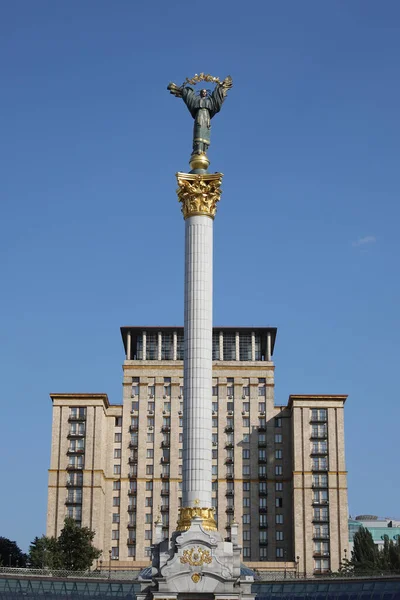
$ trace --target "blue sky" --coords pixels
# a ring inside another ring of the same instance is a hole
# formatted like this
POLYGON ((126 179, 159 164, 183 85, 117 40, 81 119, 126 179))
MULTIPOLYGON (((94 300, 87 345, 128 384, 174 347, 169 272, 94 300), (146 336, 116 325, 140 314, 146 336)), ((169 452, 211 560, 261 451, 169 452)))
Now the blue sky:
POLYGON ((211 170, 225 173, 222 199, 215 223, 214 324, 278 326, 276 349, 276 403, 285 403, 290 393, 348 393, 345 415, 350 514, 400 515, 398 362, 399 318, 399 111, 400 5, 394 1, 265 1, 200 3, 172 2, 16 0, 2 5, 0 19, 0 121, 1 379, 2 383, 0 533, 27 549, 30 540, 44 532, 51 429, 50 392, 107 392, 112 403, 120 403, 123 353, 118 327, 129 324, 181 324, 183 319, 183 223, 175 192, 175 171, 187 169, 191 146, 192 120, 183 103, 167 93, 166 86, 202 71, 221 77, 231 74, 235 83, 220 114, 212 121, 211 170))

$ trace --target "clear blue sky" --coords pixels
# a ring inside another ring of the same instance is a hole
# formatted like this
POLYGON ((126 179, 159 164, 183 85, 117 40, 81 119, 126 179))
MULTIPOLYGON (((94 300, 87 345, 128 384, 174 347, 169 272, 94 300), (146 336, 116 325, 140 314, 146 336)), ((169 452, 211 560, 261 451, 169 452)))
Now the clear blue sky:
POLYGON ((1 457, 0 534, 16 540, 24 549, 45 527, 51 424, 50 392, 108 392, 111 403, 121 402, 121 364, 124 356, 118 327, 129 324, 181 324, 183 319, 183 222, 175 192, 175 171, 187 169, 191 145, 192 120, 183 103, 167 93, 166 86, 202 70, 221 77, 231 74, 235 83, 220 114, 212 121, 211 170, 224 172, 224 193, 215 223, 214 324, 278 326, 276 349, 276 403, 285 403, 290 393, 346 393, 346 440, 350 512, 400 516, 399 437, 399 303, 400 5, 394 1, 219 1, 212 3, 118 0, 112 1, 18 0, 2 3, 0 18, 1 126, 0 159, 1 235, 1 457))

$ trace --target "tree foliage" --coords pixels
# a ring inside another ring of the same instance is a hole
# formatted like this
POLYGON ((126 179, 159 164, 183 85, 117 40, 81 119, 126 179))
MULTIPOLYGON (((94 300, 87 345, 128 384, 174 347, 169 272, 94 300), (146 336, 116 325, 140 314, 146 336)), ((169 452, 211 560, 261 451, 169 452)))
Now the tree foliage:
POLYGON ((74 520, 66 517, 63 528, 58 539, 44 536, 40 538, 36 537, 30 547, 30 552, 29 557, 31 566, 35 568, 39 568, 62 569, 76 571, 85 571, 90 567, 95 559, 99 558, 101 551, 94 547, 92 543, 95 535, 95 532, 86 527, 79 527, 74 520))
POLYGON ((27 555, 21 551, 16 542, 4 537, 0 537, 0 565, 5 566, 18 567, 25 567, 27 560, 27 555))
POLYGON ((340 573, 344 574, 349 573, 400 573, 400 534, 395 542, 385 534, 383 547, 379 548, 374 542, 371 534, 369 530, 361 526, 354 536, 354 543, 351 560, 344 560, 341 564, 340 573))

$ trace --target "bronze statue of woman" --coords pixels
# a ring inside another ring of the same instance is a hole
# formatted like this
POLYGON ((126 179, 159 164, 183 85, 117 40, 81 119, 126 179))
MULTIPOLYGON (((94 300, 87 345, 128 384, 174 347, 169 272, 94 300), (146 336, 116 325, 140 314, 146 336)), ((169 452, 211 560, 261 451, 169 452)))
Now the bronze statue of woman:
POLYGON ((216 85, 211 94, 208 89, 202 89, 198 96, 192 87, 183 85, 179 87, 175 83, 170 83, 167 88, 172 94, 179 98, 182 98, 194 120, 193 141, 193 155, 206 154, 210 143, 211 120, 220 110, 225 99, 227 92, 232 86, 232 79, 229 75, 221 83, 218 79, 203 74, 194 77, 190 82, 198 80, 212 81, 216 81, 216 85))

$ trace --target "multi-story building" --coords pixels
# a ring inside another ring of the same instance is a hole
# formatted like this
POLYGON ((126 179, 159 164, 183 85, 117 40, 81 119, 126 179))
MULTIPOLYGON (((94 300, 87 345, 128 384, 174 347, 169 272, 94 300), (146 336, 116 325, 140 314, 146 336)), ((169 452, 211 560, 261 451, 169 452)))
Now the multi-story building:
POLYGON ((354 535, 362 527, 368 529, 372 536, 375 545, 381 548, 384 544, 385 535, 387 537, 395 542, 400 538, 400 520, 386 517, 384 519, 374 515, 357 515, 354 519, 350 517, 348 522, 349 540, 349 549, 351 554, 354 544, 354 535))
MULTIPOLYGON (((251 565, 260 562, 295 562, 299 571, 318 573, 337 569, 348 545, 347 487, 344 454, 343 410, 346 396, 293 395, 286 406, 274 406, 274 365, 272 358, 277 328, 224 328, 213 329, 212 442, 212 499, 219 531, 229 538, 232 522, 238 522, 244 563, 251 565)), ((122 566, 149 563, 155 521, 161 519, 166 538, 174 532, 181 500, 182 458, 182 429, 184 414, 183 381, 184 336, 182 327, 121 327, 126 357, 123 366, 123 405, 110 405, 106 394, 51 394, 53 405, 52 445, 48 503, 47 535, 59 535, 66 515, 96 531, 95 545, 103 550, 103 558, 111 557, 122 566)))

